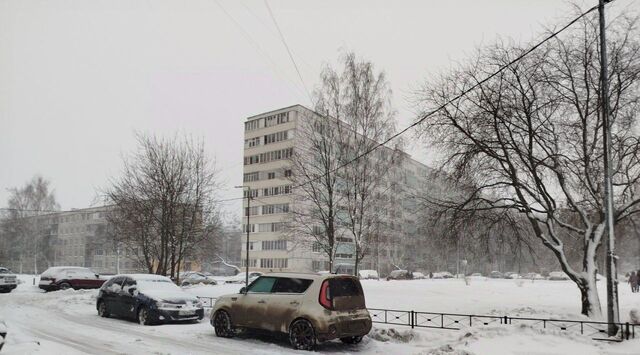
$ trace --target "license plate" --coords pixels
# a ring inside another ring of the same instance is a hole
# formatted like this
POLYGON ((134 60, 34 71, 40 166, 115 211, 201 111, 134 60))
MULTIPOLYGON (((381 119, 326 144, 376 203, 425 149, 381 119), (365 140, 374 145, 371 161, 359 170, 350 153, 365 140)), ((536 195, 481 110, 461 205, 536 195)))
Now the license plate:
POLYGON ((196 311, 194 310, 180 310, 179 313, 179 315, 184 316, 195 315, 196 311))

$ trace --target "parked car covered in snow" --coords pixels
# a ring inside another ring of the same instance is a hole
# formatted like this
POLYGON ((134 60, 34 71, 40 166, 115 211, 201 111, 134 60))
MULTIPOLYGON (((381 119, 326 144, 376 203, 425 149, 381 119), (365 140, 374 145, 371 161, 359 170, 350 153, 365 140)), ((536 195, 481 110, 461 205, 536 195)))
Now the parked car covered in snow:
POLYGON ((366 334, 371 330, 372 324, 371 318, 366 308, 364 295, 359 279, 353 276, 332 274, 326 275, 295 273, 270 273, 258 278, 246 288, 242 288, 239 294, 224 295, 218 298, 210 314, 211 323, 218 337, 231 337, 235 335, 238 328, 249 328, 288 334, 291 345, 296 349, 311 350, 320 342, 339 338, 343 343, 354 344, 359 343, 366 334))
POLYGON ((496 279, 500 278, 504 278, 504 274, 498 271, 493 271, 489 274, 489 278, 493 278, 496 279))
POLYGON ((414 272, 412 273, 413 279, 424 279, 427 277, 423 274, 425 273, 419 272, 414 272))
POLYGON ((185 292, 171 281, 168 277, 148 274, 126 274, 114 276, 101 287, 97 297, 96 306, 98 313, 101 317, 108 317, 113 316, 137 320, 142 325, 147 325, 172 321, 194 321, 201 320, 204 316, 203 305, 196 297, 185 292))
POLYGON ((18 283, 17 276, 11 272, 8 268, 0 267, 0 293, 6 293, 10 292, 17 287, 18 283))
POLYGON ((379 279, 379 275, 377 271, 375 270, 360 270, 358 271, 360 279, 374 279, 378 280, 379 279))
MULTIPOLYGON (((225 283, 245 283, 246 278, 246 274, 245 272, 241 272, 234 276, 227 279, 226 279, 225 283)), ((253 282, 254 280, 263 275, 263 273, 262 272, 252 271, 254 272, 249 272, 249 283, 253 282)))
POLYGON ((389 280, 406 280, 411 279, 413 278, 412 273, 406 270, 394 270, 389 273, 389 274, 386 279, 389 280))
POLYGON ((180 286, 186 286, 200 284, 213 285, 217 285, 217 281, 213 277, 213 276, 206 273, 200 272, 185 272, 180 274, 180 286))
POLYGON ((435 279, 445 279, 454 278, 454 276, 452 273, 445 271, 441 272, 435 272, 432 274, 432 278, 435 279))
POLYGON ((570 279, 566 273, 559 271, 549 272, 549 276, 548 278, 549 280, 558 281, 570 280, 570 279))
POLYGON ((527 273, 522 277, 523 279, 536 280, 545 280, 546 278, 540 274, 538 273, 527 273))
POLYGON ((74 289, 95 289, 100 288, 107 279, 101 277, 88 268, 67 266, 61 266, 57 267, 51 267, 41 274, 39 284, 39 288, 45 290, 46 292, 56 290, 73 288, 74 289))
POLYGON ((510 279, 517 279, 521 278, 521 275, 517 274, 519 273, 511 272, 507 272, 509 273, 505 273, 505 278, 510 279))

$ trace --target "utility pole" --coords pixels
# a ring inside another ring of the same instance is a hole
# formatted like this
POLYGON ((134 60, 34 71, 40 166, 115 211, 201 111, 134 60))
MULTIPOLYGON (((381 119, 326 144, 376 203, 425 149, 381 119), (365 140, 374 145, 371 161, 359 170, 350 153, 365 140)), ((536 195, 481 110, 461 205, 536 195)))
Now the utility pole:
POLYGON ((237 188, 242 188, 244 192, 246 188, 247 194, 247 222, 245 226, 246 230, 246 268, 245 287, 248 287, 249 279, 249 253, 250 241, 249 237, 250 229, 250 212, 251 190, 251 186, 234 186, 237 188))
POLYGON ((609 83, 607 61, 605 27, 605 4, 611 0, 599 0, 600 50, 600 61, 601 71, 600 75, 601 85, 601 101, 603 128, 604 170, 604 195, 605 217, 606 254, 607 292, 607 308, 608 336, 614 336, 618 333, 619 311, 617 282, 617 274, 615 250, 614 217, 613 193, 611 162, 611 145, 609 91, 609 83))

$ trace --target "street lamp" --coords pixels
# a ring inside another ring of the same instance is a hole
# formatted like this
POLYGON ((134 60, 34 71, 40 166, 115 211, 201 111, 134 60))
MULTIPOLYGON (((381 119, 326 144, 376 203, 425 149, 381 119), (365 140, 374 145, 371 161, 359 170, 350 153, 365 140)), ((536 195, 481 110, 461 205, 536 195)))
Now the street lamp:
POLYGON ((241 188, 247 191, 247 222, 245 226, 246 230, 246 270, 245 287, 248 287, 249 275, 249 249, 250 241, 249 243, 250 219, 250 209, 251 191, 251 187, 242 185, 244 186, 235 186, 235 188, 241 188))

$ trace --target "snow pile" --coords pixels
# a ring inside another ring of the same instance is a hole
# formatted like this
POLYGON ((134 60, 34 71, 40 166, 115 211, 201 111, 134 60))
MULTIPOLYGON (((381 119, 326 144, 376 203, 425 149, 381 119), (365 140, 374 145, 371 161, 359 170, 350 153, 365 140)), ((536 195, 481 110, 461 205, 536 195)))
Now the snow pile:
POLYGON ((374 327, 368 335, 371 338, 378 341, 385 342, 393 341, 394 342, 407 343, 415 340, 419 338, 417 333, 411 329, 407 329, 399 330, 395 328, 380 328, 374 327))

